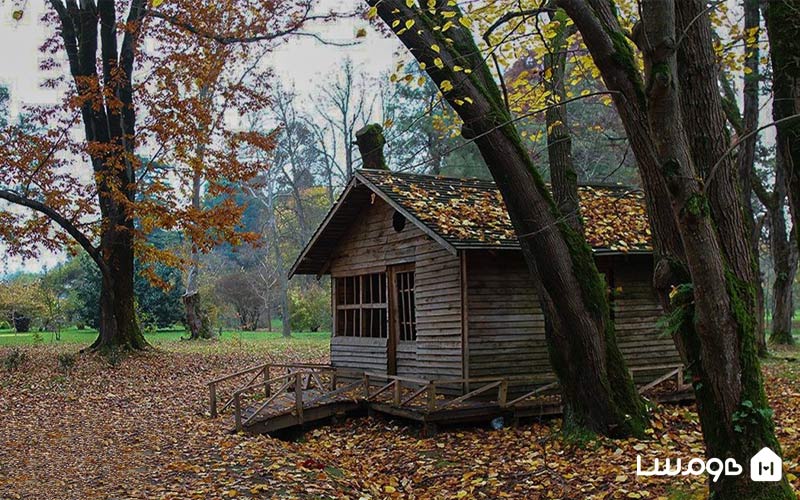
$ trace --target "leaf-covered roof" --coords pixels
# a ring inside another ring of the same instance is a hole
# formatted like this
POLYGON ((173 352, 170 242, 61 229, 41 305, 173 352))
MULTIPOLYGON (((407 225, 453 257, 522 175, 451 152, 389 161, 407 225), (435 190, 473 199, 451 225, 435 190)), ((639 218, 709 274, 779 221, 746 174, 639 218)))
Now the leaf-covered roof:
MULTIPOLYGON (((492 181, 474 179, 459 179, 373 170, 361 170, 357 174, 394 201, 431 230, 456 248, 520 248, 500 192, 492 181)), ((605 185, 585 185, 579 187, 581 211, 585 226, 587 240, 593 248, 622 252, 651 250, 651 233, 646 213, 643 193, 639 190, 621 186, 605 185)))

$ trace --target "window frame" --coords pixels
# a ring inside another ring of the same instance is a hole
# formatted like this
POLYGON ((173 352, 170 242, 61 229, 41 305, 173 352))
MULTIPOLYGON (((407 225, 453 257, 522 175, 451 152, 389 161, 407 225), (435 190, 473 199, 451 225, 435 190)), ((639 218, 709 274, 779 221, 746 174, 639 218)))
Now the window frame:
POLYGON ((333 277, 333 291, 332 295, 333 309, 333 336, 338 337, 363 338, 380 338, 389 339, 389 320, 388 275, 386 270, 353 275, 346 275, 333 277), (348 295, 348 285, 350 285, 352 295, 348 295), (375 319, 377 315, 378 322, 375 327, 375 319), (353 289, 357 289, 356 293, 352 293, 353 289))

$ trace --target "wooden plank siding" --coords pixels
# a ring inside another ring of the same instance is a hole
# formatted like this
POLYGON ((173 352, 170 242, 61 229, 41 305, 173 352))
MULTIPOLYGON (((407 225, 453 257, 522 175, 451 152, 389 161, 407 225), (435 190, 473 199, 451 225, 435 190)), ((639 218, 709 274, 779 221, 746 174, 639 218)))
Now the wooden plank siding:
MULTIPOLYGON (((480 377, 514 375, 542 375, 551 373, 544 331, 544 319, 531 278, 520 252, 503 250, 499 251, 472 251, 466 255, 468 339, 466 348, 470 377, 480 377)), ((680 359, 671 338, 662 334, 656 325, 663 312, 650 284, 652 273, 651 257, 647 255, 597 257, 598 267, 605 273, 615 289, 613 308, 618 339, 622 351, 630 368, 673 364, 678 364, 680 359)), ((664 373, 636 371, 637 383, 645 383, 664 373)))
MULTIPOLYGON (((342 238, 331 258, 329 270, 332 277, 346 276, 385 271, 390 265, 415 263, 415 298, 417 329, 417 341, 397 342, 397 374, 424 378, 461 377, 462 372, 460 259, 434 241, 408 220, 402 231, 398 232, 393 228, 394 209, 376 196, 358 217, 342 238)), ((387 339, 333 336, 331 344, 331 363, 335 366, 386 373, 387 365, 387 339)))
POLYGON ((544 331, 544 318, 530 277, 520 252, 503 250, 495 252, 479 251, 468 252, 466 256, 468 337, 469 369, 470 377, 549 374, 550 369, 544 331))
MULTIPOLYGON (((681 360, 671 336, 664 334, 658 323, 664 313, 652 286, 652 257, 648 255, 598 257, 598 265, 602 272, 606 272, 613 291, 613 310, 618 344, 627 362, 629 368, 642 368, 653 366, 679 364, 681 360)), ((663 373, 634 370, 637 383, 647 383, 663 373)))

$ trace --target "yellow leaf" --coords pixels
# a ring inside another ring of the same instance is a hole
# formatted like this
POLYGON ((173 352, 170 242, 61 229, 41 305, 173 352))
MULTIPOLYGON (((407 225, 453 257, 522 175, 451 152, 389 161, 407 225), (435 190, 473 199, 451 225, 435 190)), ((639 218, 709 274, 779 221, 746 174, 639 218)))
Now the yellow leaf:
POLYGON ((411 19, 405 22, 405 27, 406 29, 410 29, 415 23, 415 21, 411 19))
POLYGON ((412 0, 406 0, 406 3, 407 7, 412 8, 413 8, 414 4, 414 1, 412 0))
POLYGON ((431 44, 431 48, 434 52, 438 53, 440 52, 440 48, 437 44, 433 44, 432 46, 431 44))
POLYGON ((439 58, 438 57, 434 59, 434 64, 437 68, 442 69, 444 66, 443 61, 439 58))
POLYGON ((396 492, 396 488, 390 485, 386 485, 388 486, 384 486, 384 491, 387 493, 392 493, 396 492))
POLYGON ((365 29, 363 28, 359 28, 356 34, 356 38, 362 38, 366 37, 367 33, 365 29))
POLYGON ((163 5, 164 0, 153 0, 152 3, 152 7, 155 7, 153 8, 160 6, 162 3, 163 5))
POLYGON ((372 6, 368 11, 367 15, 368 19, 372 19, 376 17, 377 15, 377 8, 376 6, 372 6))
POLYGON ((441 88, 443 92, 448 92, 454 88, 452 84, 449 80, 445 80, 441 82, 440 87, 441 88))
POLYGON ((21 20, 23 16, 23 11, 21 10, 15 10, 12 14, 12 18, 17 21, 21 20))
POLYGON ((469 18, 465 17, 462 16, 458 21, 463 26, 469 29, 470 27, 471 29, 472 22, 469 18))

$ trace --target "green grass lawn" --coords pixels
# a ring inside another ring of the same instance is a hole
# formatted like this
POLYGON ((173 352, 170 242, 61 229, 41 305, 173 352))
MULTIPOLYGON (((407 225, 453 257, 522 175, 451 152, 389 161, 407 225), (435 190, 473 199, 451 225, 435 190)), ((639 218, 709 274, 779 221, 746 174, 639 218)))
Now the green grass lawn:
MULTIPOLYGON (((0 346, 38 344, 91 344, 97 336, 97 331, 89 328, 82 330, 73 327, 61 331, 60 340, 56 340, 56 335, 52 332, 39 332, 17 333, 12 329, 0 329, 0 346)), ((251 332, 223 330, 221 337, 221 341, 250 343, 272 341, 283 341, 279 330, 271 332, 263 331, 251 332)), ((183 328, 174 328, 144 334, 148 341, 154 345, 178 341, 188 336, 183 328)), ((292 340, 314 343, 328 343, 330 336, 330 332, 292 332, 292 340)))

